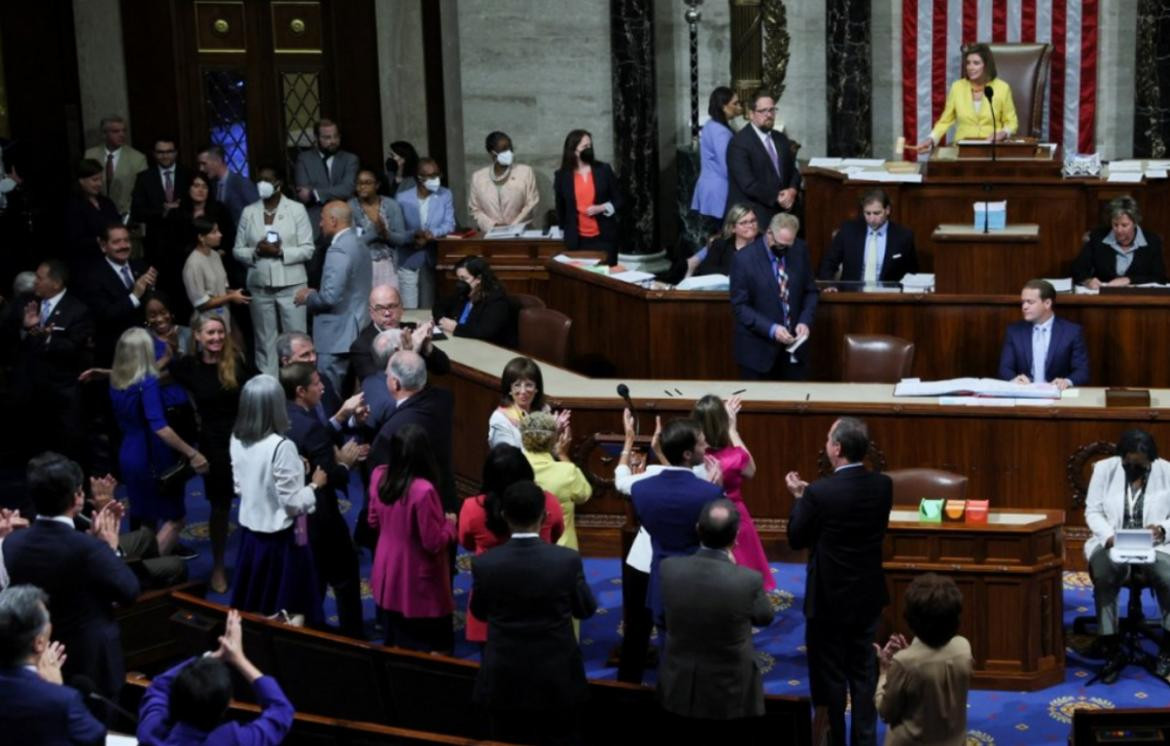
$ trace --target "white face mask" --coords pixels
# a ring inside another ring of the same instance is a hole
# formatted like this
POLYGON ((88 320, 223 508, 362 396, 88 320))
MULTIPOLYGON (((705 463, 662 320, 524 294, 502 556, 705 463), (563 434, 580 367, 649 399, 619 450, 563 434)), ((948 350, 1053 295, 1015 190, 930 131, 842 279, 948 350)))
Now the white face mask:
POLYGON ((424 180, 424 185, 427 190, 431 192, 436 192, 440 188, 441 184, 441 179, 437 177, 436 178, 432 178, 424 180))
POLYGON ((9 177, 0 178, 0 194, 6 194, 14 190, 17 186, 16 181, 9 177))
POLYGON ((273 184, 267 181, 260 181, 257 185, 258 191, 260 198, 266 200, 273 196, 275 192, 275 188, 273 184))
POLYGON ((496 154, 496 160, 501 166, 508 167, 513 163, 514 153, 510 150, 506 150, 496 154))

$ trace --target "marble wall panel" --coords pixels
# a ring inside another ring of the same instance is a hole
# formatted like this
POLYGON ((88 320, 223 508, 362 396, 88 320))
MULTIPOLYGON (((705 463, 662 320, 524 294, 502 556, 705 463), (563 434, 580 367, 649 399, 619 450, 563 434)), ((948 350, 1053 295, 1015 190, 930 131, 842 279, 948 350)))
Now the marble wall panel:
POLYGON ((1137 0, 1136 58, 1142 62, 1137 68, 1134 127, 1134 156, 1140 158, 1166 158, 1170 148, 1170 6, 1163 0, 1137 0))
POLYGON ((612 88, 617 168, 626 204, 620 212, 622 231, 621 251, 631 253, 645 253, 657 250, 658 137, 655 63, 654 0, 611 0, 611 47, 613 70, 612 88))
POLYGON ((827 154, 831 156, 858 157, 870 155, 872 134, 871 105, 872 84, 871 71, 870 0, 826 0, 826 88, 828 131, 827 154))

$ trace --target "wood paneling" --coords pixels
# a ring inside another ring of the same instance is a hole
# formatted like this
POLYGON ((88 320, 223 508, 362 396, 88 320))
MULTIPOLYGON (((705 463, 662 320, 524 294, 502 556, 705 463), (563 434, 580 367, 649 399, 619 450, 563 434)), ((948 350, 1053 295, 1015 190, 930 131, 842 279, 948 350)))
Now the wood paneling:
POLYGON ((196 48, 199 53, 221 53, 244 54, 249 50, 249 35, 246 23, 244 2, 206 2, 196 1, 194 5, 195 21, 194 25, 196 48))

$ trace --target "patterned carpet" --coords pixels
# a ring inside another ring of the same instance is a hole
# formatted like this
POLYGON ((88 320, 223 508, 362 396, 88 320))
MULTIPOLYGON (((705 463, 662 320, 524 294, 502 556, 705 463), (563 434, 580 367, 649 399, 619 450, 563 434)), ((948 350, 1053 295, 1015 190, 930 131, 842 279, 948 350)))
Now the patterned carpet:
MULTIPOLYGON (((1103 709, 1165 706, 1170 700, 1170 686, 1131 666, 1113 686, 1084 686, 1099 664, 1069 650, 1065 682, 1039 692, 972 691, 968 699, 968 745, 1067 743, 1072 712, 1079 708, 1103 709)), ((804 646, 804 620, 801 611, 805 573, 804 565, 773 563, 772 568, 778 587, 771 597, 778 614, 770 626, 757 632, 755 641, 766 690, 770 694, 809 695, 808 672, 804 646)), ((581 624, 581 642, 589 678, 614 679, 616 670, 605 666, 607 655, 620 638, 621 605, 620 566, 616 558, 585 560, 587 578, 599 603, 597 615, 581 624)), ((188 486, 188 523, 183 540, 198 549, 201 555, 188 565, 193 579, 206 578, 210 573, 210 557, 206 526, 207 504, 203 498, 201 479, 195 478, 188 486)), ((1091 585, 1086 573, 1065 573, 1064 618, 1068 633, 1075 617, 1093 613, 1091 585)), ((460 551, 456 584, 456 630, 462 630, 465 601, 470 584, 470 556, 460 551)), ((363 594, 368 630, 372 638, 374 609, 367 584, 371 556, 362 553, 363 594)), ((356 519, 358 491, 356 482, 343 506, 351 523, 356 519)), ((457 656, 478 660, 478 649, 457 635, 457 656)), ((1144 598, 1146 618, 1156 617, 1157 607, 1149 593, 1144 598)), ((238 539, 233 508, 233 529, 229 547, 229 568, 238 539)), ((326 613, 332 623, 337 623, 333 601, 327 597, 326 613)), ((227 603, 227 597, 212 595, 210 599, 227 603)), ((647 671, 647 683, 653 684, 654 671, 647 671)), ((1082 641, 1070 638, 1069 643, 1079 646, 1082 641)))

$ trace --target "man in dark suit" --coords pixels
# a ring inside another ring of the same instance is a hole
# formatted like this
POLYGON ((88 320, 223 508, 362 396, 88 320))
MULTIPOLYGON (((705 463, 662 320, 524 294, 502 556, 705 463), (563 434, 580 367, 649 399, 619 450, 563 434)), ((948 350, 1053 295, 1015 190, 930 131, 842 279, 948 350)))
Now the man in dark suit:
POLYGON ((299 152, 294 171, 294 181, 297 199, 306 206, 313 229, 316 251, 308 266, 309 286, 320 287, 328 239, 321 231, 320 217, 323 206, 333 200, 347 201, 354 196, 360 159, 354 154, 340 149, 341 137, 338 126, 330 120, 322 119, 314 127, 316 146, 299 152))
POLYGON ((361 446, 353 439, 339 445, 338 433, 323 420, 317 411, 325 389, 320 373, 309 363, 292 363, 280 369, 280 380, 287 399, 290 428, 287 435, 296 445, 301 456, 309 461, 311 471, 319 467, 328 474, 329 481, 325 488, 318 491, 317 508, 309 520, 310 539, 323 595, 326 585, 332 586, 337 602, 339 623, 342 634, 359 639, 364 639, 358 556, 347 525, 339 507, 338 496, 347 494, 350 482, 350 472, 368 451, 368 446, 361 446))
POLYGON ((155 141, 153 151, 154 166, 139 173, 136 178, 132 194, 131 207, 131 222, 147 225, 146 234, 148 245, 152 234, 157 234, 157 225, 170 211, 179 207, 182 197, 187 194, 191 183, 192 173, 190 169, 177 162, 177 146, 174 138, 162 137, 155 141))
MULTIPOLYGON (((846 690, 852 703, 851 745, 876 744, 876 711, 874 702, 877 674, 873 645, 881 609, 889 602, 882 566, 882 547, 892 505, 892 482, 888 476, 868 471, 862 463, 870 444, 864 423, 854 418, 843 417, 832 423, 824 449, 835 473, 810 485, 792 471, 786 477, 787 487, 796 498, 788 527, 788 544, 794 549, 808 549, 808 564, 804 606, 811 695, 820 722, 827 722, 832 745, 844 746, 846 690)), ((814 733, 814 741, 819 743, 821 734, 814 733)))
POLYGON ((76 278, 88 306, 94 313, 97 322, 94 336, 95 364, 101 367, 109 367, 112 361, 115 346, 122 333, 128 329, 143 324, 143 295, 157 284, 158 274, 154 267, 147 268, 140 262, 130 258, 131 243, 128 229, 119 223, 106 226, 98 242, 104 257, 90 264, 84 276, 76 278))
POLYGON ((509 487, 502 496, 502 512, 512 532, 508 542, 472 559, 471 612, 488 623, 488 636, 472 699, 489 711, 492 739, 520 743, 577 743, 580 711, 588 695, 582 656, 573 631, 572 618, 585 619, 594 614, 598 605, 586 581, 580 556, 576 551, 540 541, 539 531, 545 516, 543 491, 532 481, 521 481, 509 487))
POLYGON ((1045 280, 1029 280, 1021 292, 1021 307, 1023 320, 1009 325, 1004 341, 998 372, 999 379, 1021 383, 1050 382, 1062 390, 1070 387, 1088 385, 1090 376, 1089 360, 1081 325, 1054 316, 1055 288, 1045 280))
POLYGON ((392 355, 387 370, 387 386, 396 403, 395 409, 378 433, 371 449, 370 463, 374 467, 388 463, 390 440, 397 431, 408 424, 418 425, 426 431, 440 472, 438 488, 445 512, 456 512, 458 508, 455 489, 451 453, 453 417, 453 398, 450 391, 427 385, 427 373, 425 362, 415 351, 401 350, 392 355))
POLYGON ((130 605, 140 594, 140 585, 132 570, 119 558, 118 527, 121 516, 121 504, 112 501, 94 517, 94 528, 88 533, 75 531, 73 518, 82 510, 85 498, 80 466, 59 454, 46 453, 31 460, 27 472, 28 490, 37 510, 37 518, 29 528, 8 535, 2 545, 2 559, 13 584, 32 584, 47 592, 58 639, 65 645, 68 656, 63 670, 66 678, 80 674, 92 680, 100 694, 116 700, 125 673, 118 625, 113 615, 114 605, 130 605))
MULTIPOLYGON (((385 366, 375 364, 372 347, 375 338, 383 331, 400 328, 403 311, 402 301, 398 290, 390 285, 379 285, 371 289, 368 301, 369 323, 361 331, 350 347, 350 366, 357 381, 363 382, 373 374, 380 372, 384 374, 385 366)), ((418 327, 406 349, 413 349, 425 358, 428 374, 443 375, 450 372, 450 362, 447 355, 431 343, 430 329, 434 326, 430 323, 418 327), (415 344, 416 339, 422 344, 415 344), (423 330, 427 333, 418 333, 423 330)))
POLYGON ((741 378, 751 380, 801 380, 806 377, 807 345, 802 345, 793 352, 785 350, 798 340, 805 339, 810 335, 818 297, 808 249, 804 242, 796 237, 800 221, 791 214, 781 213, 774 218, 763 236, 737 253, 733 260, 730 278, 730 297, 734 318, 733 347, 741 378))
POLYGON ((775 100, 768 94, 761 91, 751 97, 747 113, 748 123, 733 136, 727 147, 728 194, 727 209, 736 204, 744 204, 754 211, 760 226, 767 226, 778 211, 793 211, 797 201, 801 178, 789 140, 784 134, 773 130, 775 119, 775 100))
POLYGON ((6 744, 100 744, 105 742, 106 729, 86 708, 78 691, 63 685, 59 659, 66 651, 50 641, 53 630, 48 609, 48 596, 40 589, 30 585, 17 585, 0 591, 0 700, 5 704, 0 710, 0 731, 6 744))
POLYGON ((752 643, 752 627, 770 625, 775 612, 763 589, 763 580, 757 571, 735 565, 731 552, 739 527, 739 512, 731 501, 722 498, 707 504, 700 513, 697 530, 701 546, 694 555, 667 558, 661 564, 661 582, 668 636, 658 680, 658 695, 664 709, 680 717, 674 742, 683 742, 696 735, 712 742, 735 737, 735 728, 747 726, 741 720, 764 715, 764 690, 752 643))
MULTIPOLYGON (((653 552, 646 601, 655 624, 665 629, 665 623, 660 582, 661 561, 669 557, 691 555, 698 549, 699 543, 696 527, 700 513, 704 505, 723 496, 722 488, 717 484, 697 478, 692 470, 694 466, 704 463, 707 445, 703 432, 693 420, 680 418, 669 421, 662 430, 661 443, 662 451, 670 465, 654 476, 642 479, 633 484, 630 491, 638 520, 650 535, 653 552)), ((718 467, 712 459, 707 468, 718 467)))
POLYGON ((52 444, 71 458, 86 463, 81 388, 78 378, 81 372, 91 367, 93 323, 89 309, 75 294, 67 291, 68 271, 64 263, 50 259, 38 265, 34 287, 35 300, 27 302, 19 319, 19 328, 9 330, 17 339, 18 355, 14 369, 14 389, 18 394, 18 401, 26 410, 28 455, 46 450, 52 444))
POLYGON ((230 170, 224 147, 213 143, 198 154, 199 170, 212 181, 212 194, 217 201, 226 206, 230 213, 234 224, 238 225, 244 207, 259 200, 257 185, 243 176, 230 170))
MULTIPOLYGON (((861 218, 847 221, 841 225, 822 259, 818 274, 819 280, 834 280, 839 269, 842 282, 899 282, 905 274, 918 272, 918 262, 913 234, 909 229, 889 221, 891 209, 889 197, 882 188, 865 192, 860 201, 861 218)), ((829 291, 837 290, 830 286, 829 291)))

